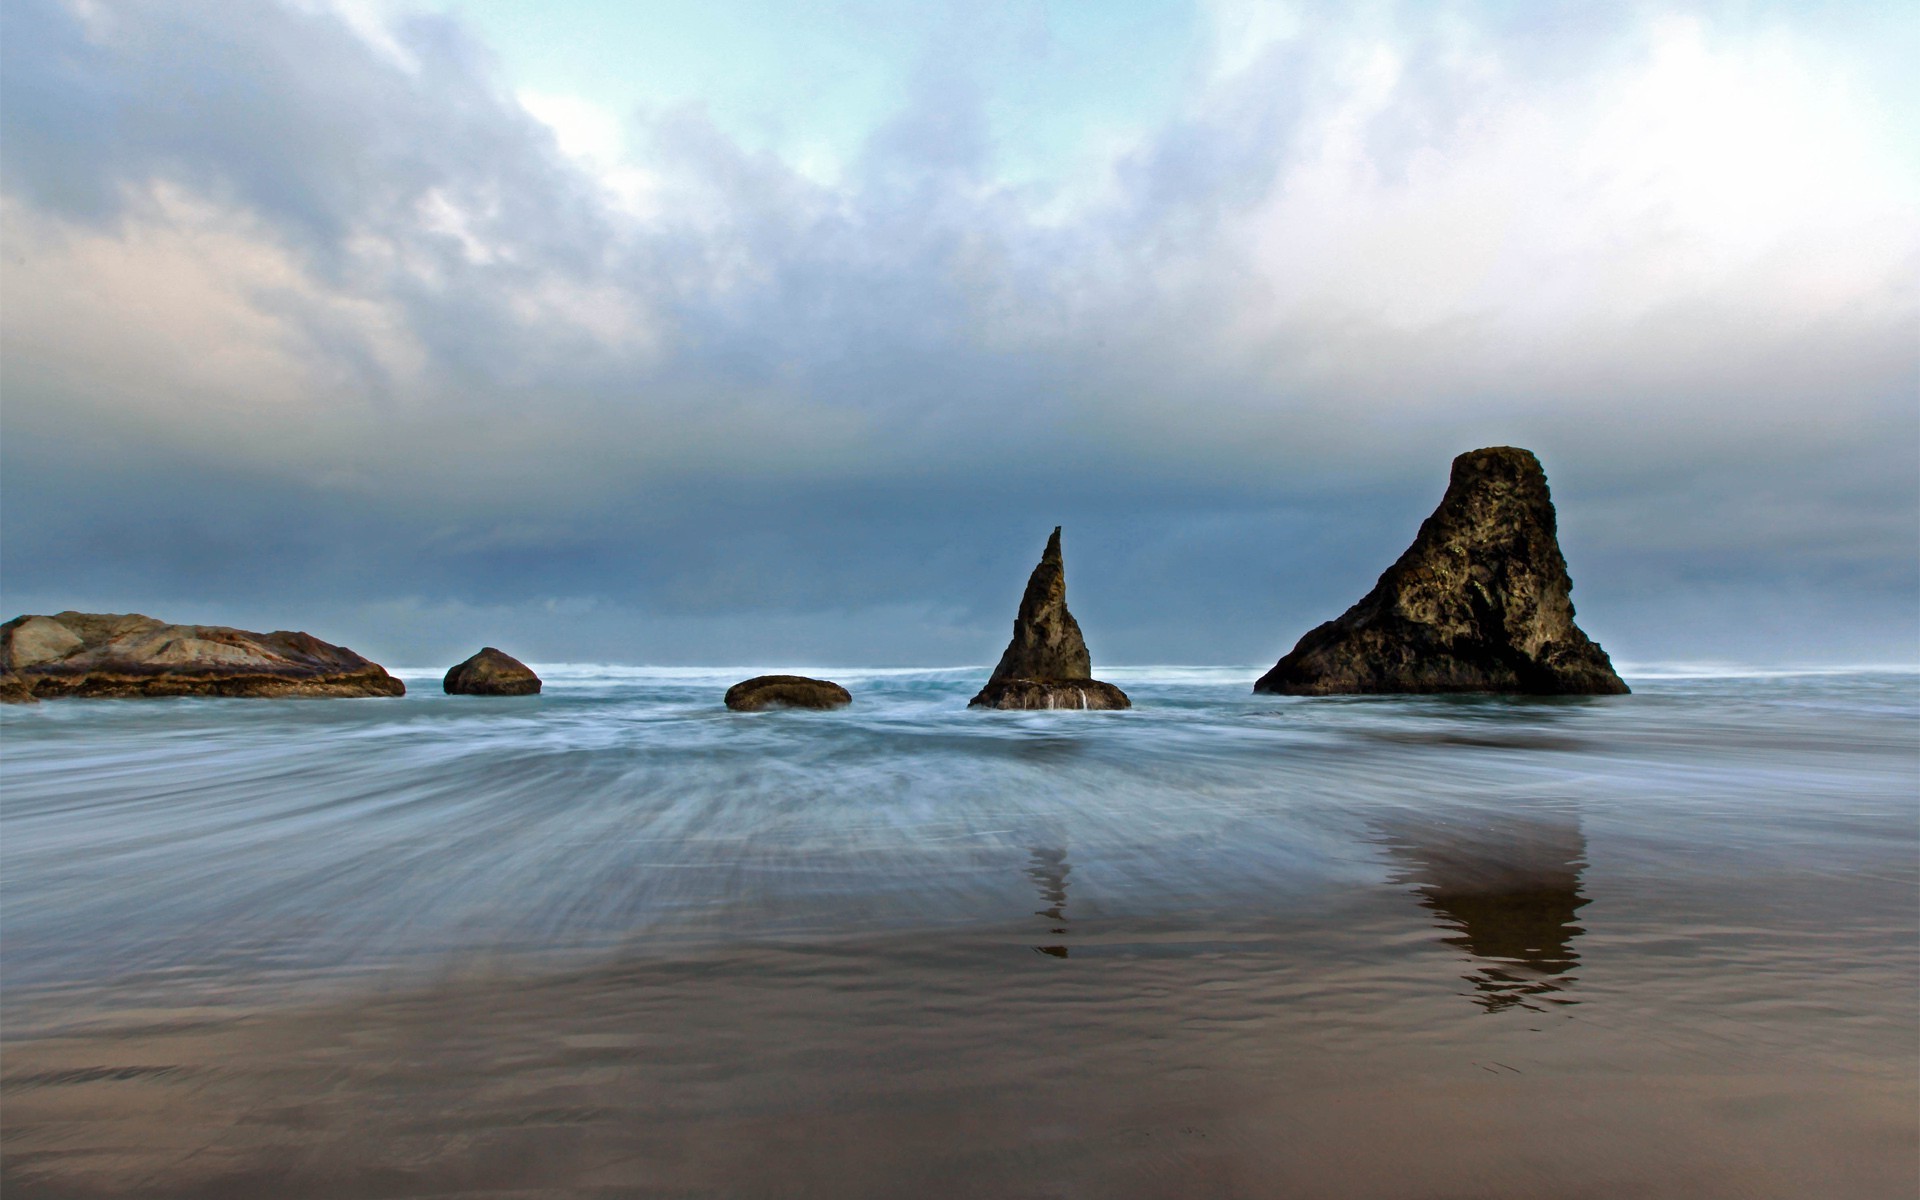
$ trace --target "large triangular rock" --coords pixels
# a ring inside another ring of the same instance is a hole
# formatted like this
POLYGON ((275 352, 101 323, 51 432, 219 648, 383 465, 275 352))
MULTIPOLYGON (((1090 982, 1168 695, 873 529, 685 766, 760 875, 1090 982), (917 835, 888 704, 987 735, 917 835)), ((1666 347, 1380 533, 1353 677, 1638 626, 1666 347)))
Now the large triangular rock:
POLYGON ((1091 678, 1090 656, 1080 630, 1066 605, 1060 527, 1055 528, 1027 585, 1014 626, 1013 637, 984 688, 970 702, 970 706, 1015 709, 1129 709, 1130 701, 1118 687, 1091 678))
POLYGON ((1557 541, 1556 519, 1544 472, 1531 451, 1493 446, 1456 457, 1447 492, 1408 550, 1382 575, 1373 590, 1339 618, 1313 629, 1255 685, 1255 692, 1289 694, 1494 692, 1541 694, 1619 694, 1628 692, 1605 652, 1575 625, 1569 574, 1557 541))

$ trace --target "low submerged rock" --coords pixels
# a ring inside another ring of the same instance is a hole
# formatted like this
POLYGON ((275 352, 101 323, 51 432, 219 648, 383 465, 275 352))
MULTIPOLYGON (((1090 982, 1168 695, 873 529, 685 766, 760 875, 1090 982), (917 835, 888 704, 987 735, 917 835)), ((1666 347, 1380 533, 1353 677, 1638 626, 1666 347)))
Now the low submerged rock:
POLYGON ((515 696, 538 694, 543 685, 537 674, 520 661, 493 647, 484 647, 476 654, 449 670, 443 680, 443 692, 452 695, 515 696))
POLYGON ((1628 692, 1603 649, 1575 626, 1570 579, 1557 539, 1556 518, 1544 471, 1531 451, 1494 446, 1462 454, 1453 461, 1449 488, 1406 552, 1384 573, 1371 591, 1343 615, 1310 631, 1253 687, 1256 693, 1307 695, 1362 693, 1425 693, 1622 694, 1628 692))
POLYGON ((404 695, 404 685, 379 666, 346 648, 330 644, 302 632, 257 633, 226 627, 170 624, 138 614, 92 614, 67 611, 52 616, 24 615, 0 625, 0 674, 20 681, 4 685, 9 698, 219 696, 248 697, 360 697, 404 695))
POLYGON ((749 712, 780 708, 794 708, 824 710, 844 707, 853 699, 847 689, 831 681, 791 675, 767 675, 746 680, 732 686, 725 695, 726 708, 736 711, 749 712))
POLYGON ((1009 709, 1130 709, 1130 699, 1115 685, 1092 679, 1090 657, 1082 632, 1066 606, 1061 529, 1056 526, 1027 585, 1014 626, 1013 638, 985 686, 969 703, 969 707, 1009 709))

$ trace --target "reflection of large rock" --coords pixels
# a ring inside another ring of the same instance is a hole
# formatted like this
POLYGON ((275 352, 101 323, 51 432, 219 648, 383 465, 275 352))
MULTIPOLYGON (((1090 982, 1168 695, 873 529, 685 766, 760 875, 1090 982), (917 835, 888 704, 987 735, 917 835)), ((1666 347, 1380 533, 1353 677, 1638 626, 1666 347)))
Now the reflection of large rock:
POLYGON ((536 674, 522 662, 493 647, 483 647, 479 652, 449 670, 443 680, 443 691, 447 694, 490 696, 518 696, 538 694, 543 684, 536 674))
POLYGON ((970 706, 1015 709, 1129 709, 1131 700, 1117 687, 1091 678, 1090 655, 1076 621, 1066 607, 1061 531, 1056 526, 1027 585, 1014 626, 1013 637, 986 685, 970 702, 970 706))
POLYGON ((1509 820, 1395 827, 1388 832, 1387 848, 1404 869, 1396 881, 1416 886, 1422 905, 1432 910, 1451 935, 1443 939, 1478 960, 1476 972, 1466 977, 1475 989, 1475 1000, 1491 1012, 1514 1006, 1537 1008, 1542 1002, 1567 1003, 1559 994, 1579 960, 1572 943, 1583 930, 1576 922, 1578 910, 1590 902, 1581 892, 1581 875, 1585 865, 1585 841, 1577 820, 1517 818, 1509 820))
POLYGON ((724 704, 731 710, 748 712, 779 708, 793 708, 827 710, 843 707, 851 702, 851 695, 845 688, 833 682, 814 678, 786 675, 771 675, 752 678, 732 686, 724 696, 724 704))
POLYGON ((1381 577, 1371 592, 1337 619, 1313 629, 1255 685, 1255 692, 1290 694, 1488 692, 1547 694, 1619 694, 1627 692, 1605 652, 1575 625, 1568 570, 1557 543, 1555 514, 1542 467, 1528 450, 1496 446, 1456 457, 1448 490, 1409 548, 1381 577))
POLYGON ((52 616, 27 615, 0 625, 0 673, 16 676, 34 697, 119 697, 199 695, 270 697, 347 696, 399 696, 405 686, 379 666, 351 651, 298 632, 255 633, 226 627, 171 625, 142 615, 88 614, 68 611, 52 616))

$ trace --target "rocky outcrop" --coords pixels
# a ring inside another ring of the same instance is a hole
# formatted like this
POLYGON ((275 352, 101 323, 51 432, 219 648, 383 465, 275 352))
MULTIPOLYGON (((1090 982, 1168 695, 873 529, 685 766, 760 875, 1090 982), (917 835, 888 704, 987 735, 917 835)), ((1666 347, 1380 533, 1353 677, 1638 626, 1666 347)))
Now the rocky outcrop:
POLYGON ((1130 698, 1114 684, 1092 679, 1068 680, 1039 680, 1016 678, 997 682, 990 681, 970 703, 970 707, 1041 710, 1058 709, 1116 710, 1131 708, 1130 698))
POLYGON ((25 615, 0 625, 0 675, 15 676, 31 697, 147 697, 202 695, 262 697, 400 696, 405 686, 379 666, 351 651, 300 632, 255 633, 226 627, 172 625, 138 614, 91 614, 68 611, 51 616, 25 615))
POLYGON ((987 683, 968 706, 1010 709, 1129 709, 1130 699, 1117 687, 1091 678, 1090 656, 1080 629, 1066 606, 1060 527, 1055 528, 1027 585, 1014 626, 1013 637, 987 683))
POLYGON ((1492 447, 1463 454, 1454 460, 1449 489, 1408 550, 1382 575, 1373 590, 1339 618, 1313 629, 1254 686, 1257 693, 1293 694, 1501 692, 1535 694, 1619 694, 1628 692, 1602 649, 1575 626, 1569 574, 1557 541, 1556 519, 1544 472, 1532 452, 1512 447, 1492 447))
POLYGON ((450 695, 517 696, 539 694, 543 685, 538 676, 522 662, 493 647, 484 647, 476 654, 449 670, 443 679, 443 691, 450 695))
POLYGON ((726 707, 735 711, 751 712, 780 708, 795 708, 825 710, 843 707, 851 702, 851 694, 843 687, 830 681, 791 675, 767 675, 746 680, 729 688, 724 699, 726 707))

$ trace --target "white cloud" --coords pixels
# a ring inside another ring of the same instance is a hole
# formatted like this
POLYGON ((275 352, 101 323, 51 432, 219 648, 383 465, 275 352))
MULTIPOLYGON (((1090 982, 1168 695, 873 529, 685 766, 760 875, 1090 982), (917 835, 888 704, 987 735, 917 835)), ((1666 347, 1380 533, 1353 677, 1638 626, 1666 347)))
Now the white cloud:
POLYGON ((607 108, 581 97, 522 89, 515 95, 525 110, 552 130, 561 151, 573 159, 601 185, 622 211, 642 220, 660 213, 660 181, 655 174, 634 164, 621 119, 607 108))
POLYGON ((417 209, 420 228, 427 233, 449 238, 457 245, 468 262, 480 266, 488 265, 511 255, 511 249, 489 245, 477 232, 479 222, 451 198, 444 189, 436 188, 425 193, 419 200, 417 209))
POLYGON ((407 0, 284 0, 290 7, 307 13, 337 17, 363 41, 389 63, 411 73, 417 73, 421 66, 419 58, 396 33, 396 19, 415 9, 407 0))
POLYGON ((407 388, 427 371, 427 359, 395 304, 320 284, 249 214, 220 207, 169 184, 155 184, 114 229, 61 224, 12 199, 0 211, 0 252, 6 256, 8 293, 33 297, 32 304, 9 303, 0 324, 0 352, 8 363, 10 420, 43 420, 42 403, 85 406, 89 420, 133 420, 157 438, 246 440, 246 431, 327 412, 342 417, 368 402, 370 381, 358 370, 372 368, 383 387, 407 388), (323 330, 349 339, 357 352, 350 361, 340 344, 315 338, 323 330))
POLYGON ((1555 378, 1554 360, 1594 367, 1597 347, 1630 357, 1685 355, 1693 375, 1712 375, 1761 332, 1768 338, 1818 336, 1838 313, 1881 324, 1911 308, 1917 237, 1912 181, 1891 170, 1870 99, 1851 91, 1843 67, 1775 35, 1744 44, 1713 46, 1696 21, 1661 21, 1649 28, 1643 50, 1586 87, 1541 87, 1519 62, 1476 80, 1450 131, 1418 139, 1411 150, 1382 153, 1375 141, 1382 129, 1418 128, 1435 98, 1407 76, 1393 46, 1331 56, 1348 67, 1322 83, 1310 103, 1298 152, 1282 163, 1265 198, 1232 220, 1225 252, 1244 255, 1259 285, 1236 293, 1227 346, 1264 344, 1289 327, 1372 330, 1348 351, 1344 368, 1363 380, 1396 358, 1395 345, 1437 336, 1456 347, 1458 361, 1424 390, 1453 395, 1487 387, 1485 367, 1555 378), (1690 322, 1686 337, 1632 346, 1622 335, 1662 316, 1690 322))
POLYGON ((1216 80, 1242 72, 1274 45, 1291 40, 1302 33, 1303 23, 1298 6, 1281 0, 1204 0, 1203 9, 1207 18, 1211 35, 1211 70, 1216 80))
POLYGON ((577 96, 545 93, 524 89, 516 93, 517 99, 526 110, 553 130, 561 150, 568 155, 602 166, 615 163, 626 157, 625 139, 617 116, 601 106, 577 96))

